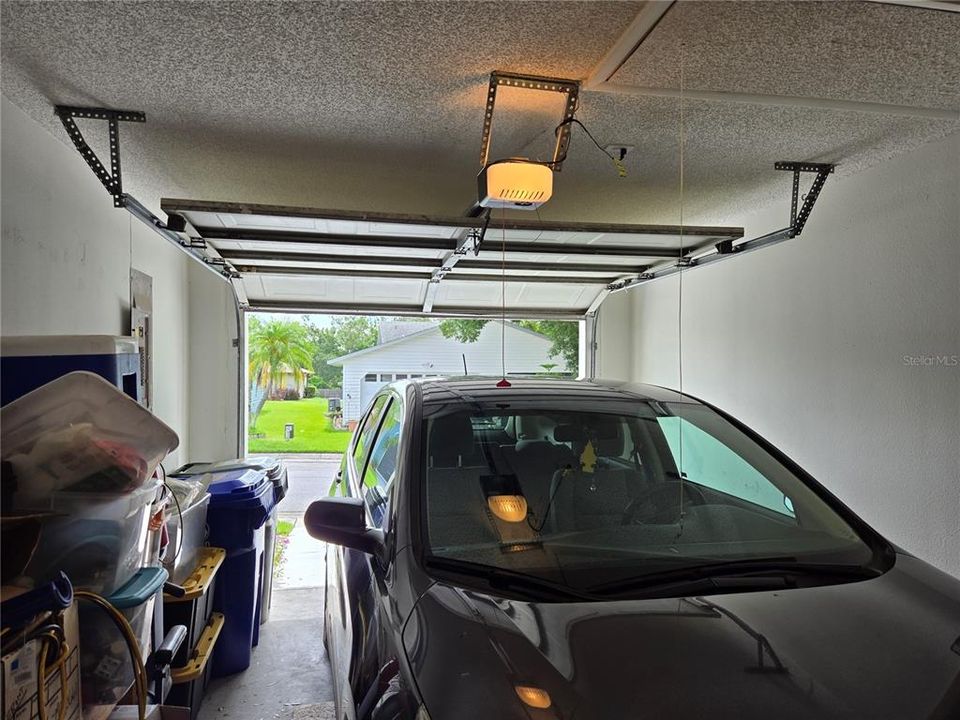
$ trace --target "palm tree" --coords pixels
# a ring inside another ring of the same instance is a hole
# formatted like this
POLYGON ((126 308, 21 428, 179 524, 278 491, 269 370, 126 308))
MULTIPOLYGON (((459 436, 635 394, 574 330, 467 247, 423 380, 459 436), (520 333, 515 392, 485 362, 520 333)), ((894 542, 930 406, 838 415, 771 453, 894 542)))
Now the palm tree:
POLYGON ((273 320, 263 323, 251 323, 249 346, 249 375, 254 385, 266 389, 265 397, 269 397, 285 372, 291 372, 298 383, 304 378, 303 368, 312 368, 312 348, 309 342, 305 328, 297 322, 273 320))

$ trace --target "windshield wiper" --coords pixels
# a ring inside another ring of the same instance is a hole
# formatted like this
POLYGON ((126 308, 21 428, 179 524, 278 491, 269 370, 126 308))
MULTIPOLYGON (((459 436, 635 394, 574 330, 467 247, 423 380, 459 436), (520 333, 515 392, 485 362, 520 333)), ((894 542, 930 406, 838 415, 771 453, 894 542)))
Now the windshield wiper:
POLYGON ((542 598, 578 601, 594 601, 596 597, 578 591, 571 587, 535 576, 503 568, 460 560, 435 557, 426 558, 425 565, 433 569, 465 575, 483 580, 493 589, 533 592, 542 598))
POLYGON ((636 590, 669 588, 681 591, 689 584, 694 592, 701 587, 721 589, 726 588, 746 589, 754 584, 760 589, 777 586, 790 587, 798 576, 811 577, 826 577, 842 580, 872 579, 882 573, 874 569, 859 565, 799 562, 795 557, 772 557, 766 558, 700 563, 663 571, 649 573, 605 583, 587 588, 588 592, 604 595, 636 590), (744 582, 755 579, 756 583, 744 582))

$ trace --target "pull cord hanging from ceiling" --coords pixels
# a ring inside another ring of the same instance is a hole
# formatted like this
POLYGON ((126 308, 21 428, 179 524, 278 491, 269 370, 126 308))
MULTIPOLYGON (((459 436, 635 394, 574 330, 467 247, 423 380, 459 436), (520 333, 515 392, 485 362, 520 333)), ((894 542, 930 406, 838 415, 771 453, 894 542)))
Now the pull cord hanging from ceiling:
MULTIPOLYGON (((684 183, 685 119, 684 115, 685 103, 685 79, 684 75, 685 43, 681 41, 679 49, 679 93, 678 132, 679 154, 679 239, 678 294, 678 391, 683 395, 683 324, 684 230, 684 202, 685 192, 684 183)), ((683 534, 685 517, 684 494, 686 476, 685 472, 683 446, 683 416, 678 414, 677 424, 678 440, 679 508, 677 539, 683 534)), ((678 410, 683 405, 678 403, 678 410)))
POLYGON ((506 312, 506 240, 505 236, 506 230, 506 209, 500 209, 501 219, 501 344, 501 372, 502 376, 501 380, 497 383, 497 387, 505 388, 512 386, 506 378, 505 359, 505 334, 506 312))

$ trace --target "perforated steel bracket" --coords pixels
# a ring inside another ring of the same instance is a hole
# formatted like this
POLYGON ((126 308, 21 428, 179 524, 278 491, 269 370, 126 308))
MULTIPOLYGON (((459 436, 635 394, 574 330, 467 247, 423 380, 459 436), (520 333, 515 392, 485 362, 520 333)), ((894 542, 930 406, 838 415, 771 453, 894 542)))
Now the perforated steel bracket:
POLYGON ((781 161, 774 164, 775 170, 793 171, 793 180, 791 204, 789 237, 792 238, 800 235, 828 175, 834 172, 834 164, 802 162, 781 161), (810 190, 803 198, 803 203, 798 211, 800 174, 806 172, 817 173, 810 190))
POLYGON ((124 207, 126 202, 122 186, 119 131, 119 122, 137 122, 142 123, 146 121, 145 112, 66 106, 55 106, 55 113, 60 119, 73 143, 91 169, 113 198, 114 206, 118 208, 124 207), (100 120, 105 120, 108 124, 110 162, 111 170, 108 172, 101 161, 87 143, 73 118, 100 120))
POLYGON ((573 80, 495 71, 491 73, 486 101, 480 158, 481 167, 485 167, 488 163, 493 119, 498 87, 505 86, 538 91, 561 93, 565 95, 563 114, 560 119, 553 159, 550 165, 554 171, 560 171, 563 159, 566 155, 569 144, 571 120, 574 116, 577 107, 580 87, 579 81, 573 80))

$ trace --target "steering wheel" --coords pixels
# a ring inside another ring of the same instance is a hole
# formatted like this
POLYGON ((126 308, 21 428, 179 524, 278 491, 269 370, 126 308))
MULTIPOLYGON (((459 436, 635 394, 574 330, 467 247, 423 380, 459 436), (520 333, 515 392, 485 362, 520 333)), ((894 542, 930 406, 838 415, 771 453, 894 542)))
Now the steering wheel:
MULTIPOLYGON (((641 524, 670 524, 678 522, 680 518, 680 506, 677 501, 680 496, 681 490, 679 481, 657 483, 642 490, 639 495, 629 502, 623 512, 621 525, 641 524)), ((706 499, 702 491, 694 483, 684 482, 682 487, 684 512, 688 506, 706 505, 706 499)))

